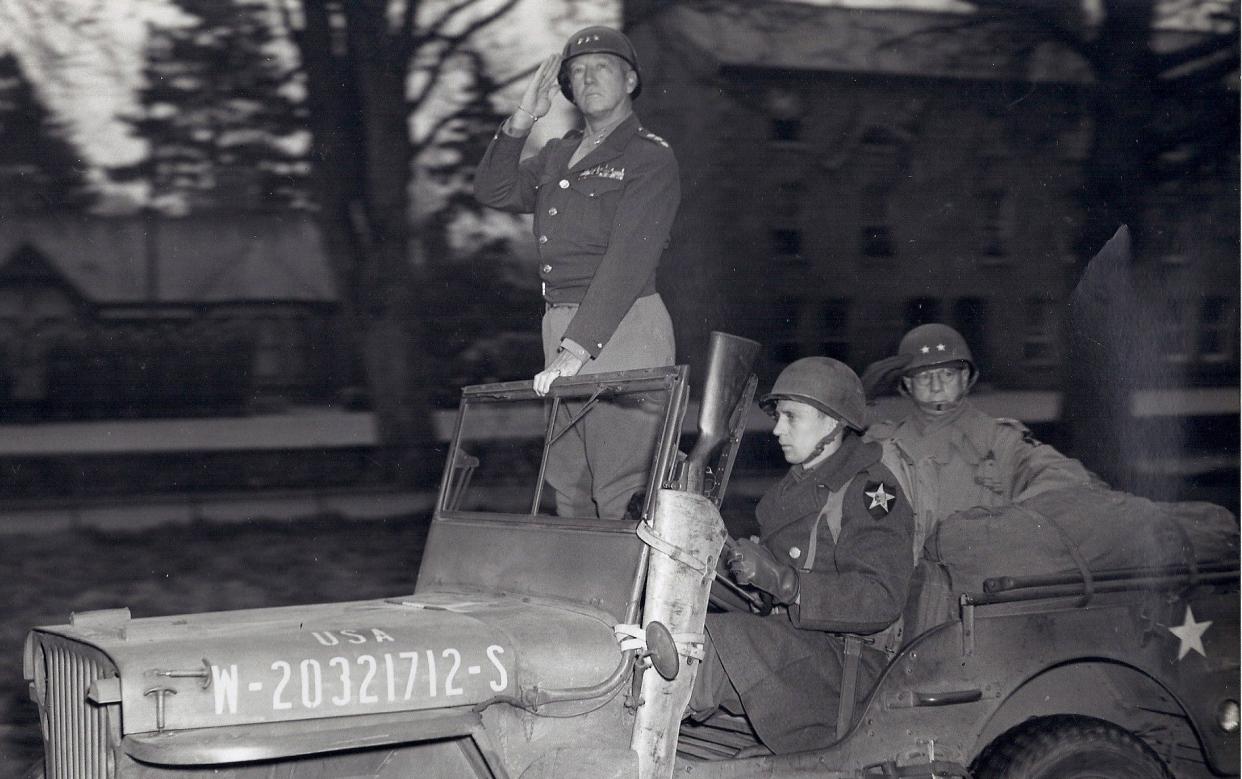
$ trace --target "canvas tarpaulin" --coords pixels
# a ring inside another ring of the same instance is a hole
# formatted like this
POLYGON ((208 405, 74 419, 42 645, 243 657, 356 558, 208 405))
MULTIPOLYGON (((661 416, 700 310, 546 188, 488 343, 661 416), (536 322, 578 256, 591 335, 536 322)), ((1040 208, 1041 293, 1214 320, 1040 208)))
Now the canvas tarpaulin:
POLYGON ((955 592, 983 592, 985 580, 992 577, 1021 577, 1062 573, 1084 576, 1084 569, 1092 574, 1109 570, 1185 566, 1192 570, 1209 563, 1237 561, 1239 553, 1239 524, 1233 514, 1221 506, 1203 502, 1155 502, 1139 496, 1098 486, 1077 486, 1043 493, 1022 502, 1003 507, 967 509, 945 518, 926 541, 925 555, 947 567, 955 592))

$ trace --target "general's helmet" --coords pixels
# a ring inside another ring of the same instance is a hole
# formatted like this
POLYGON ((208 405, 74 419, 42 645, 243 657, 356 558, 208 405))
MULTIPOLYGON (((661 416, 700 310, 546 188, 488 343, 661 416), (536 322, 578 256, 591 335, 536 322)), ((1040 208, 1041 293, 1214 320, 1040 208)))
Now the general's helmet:
POLYGON ((636 52, 628 37, 620 31, 604 26, 589 26, 570 36, 563 49, 560 69, 558 73, 558 80, 562 93, 570 102, 574 102, 570 81, 568 66, 569 60, 581 55, 595 53, 607 53, 615 55, 626 61, 636 74, 637 80, 636 86, 630 94, 631 99, 637 98, 642 89, 642 80, 636 52))
POLYGON ((770 392, 759 399, 759 406, 770 413, 777 402, 783 399, 803 402, 843 422, 848 426, 860 432, 866 427, 865 398, 862 383, 853 370, 843 363, 829 357, 808 357, 797 360, 786 367, 777 378, 770 392))
POLYGON ((964 338, 954 329, 941 323, 930 323, 916 327, 908 332, 901 340, 898 349, 899 356, 908 357, 909 361, 904 370, 905 375, 911 375, 927 368, 956 363, 965 363, 969 368, 973 379, 977 371, 971 351, 964 338))

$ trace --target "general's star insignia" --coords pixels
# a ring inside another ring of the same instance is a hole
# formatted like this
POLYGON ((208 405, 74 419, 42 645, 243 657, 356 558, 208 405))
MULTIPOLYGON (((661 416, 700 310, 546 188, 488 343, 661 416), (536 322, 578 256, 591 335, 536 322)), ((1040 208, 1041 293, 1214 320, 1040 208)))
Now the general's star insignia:
POLYGON ((946 350, 946 346, 942 343, 936 345, 936 350, 942 352, 946 350))
POLYGON ((926 354, 930 352, 930 347, 928 346, 924 346, 920 349, 921 353, 926 354))
POLYGON ((875 489, 870 491, 864 490, 864 494, 871 499, 868 510, 879 508, 885 512, 889 512, 889 503, 895 499, 897 495, 888 493, 884 484, 880 481, 875 489))
POLYGON ((1169 627, 1168 630, 1179 639, 1179 646, 1177 658, 1179 661, 1193 650, 1206 657, 1202 641, 1202 637, 1212 623, 1211 621, 1197 622, 1189 605, 1187 606, 1183 623, 1180 627, 1169 627))

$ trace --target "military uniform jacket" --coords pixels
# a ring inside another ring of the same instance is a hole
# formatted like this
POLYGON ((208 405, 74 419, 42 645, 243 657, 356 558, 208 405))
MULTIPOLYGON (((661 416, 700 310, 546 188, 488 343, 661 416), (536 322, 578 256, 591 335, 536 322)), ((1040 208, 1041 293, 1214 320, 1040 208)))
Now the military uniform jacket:
POLYGON ((519 160, 525 140, 498 130, 475 174, 475 197, 484 205, 515 213, 532 213, 545 299, 550 303, 576 303, 581 305, 564 335, 596 357, 638 297, 655 293, 655 276, 680 200, 679 170, 673 152, 661 138, 643 129, 633 113, 571 168, 568 163, 583 137, 579 129, 551 141, 527 161, 519 160))
POLYGON ((868 435, 875 438, 891 437, 897 440, 914 461, 920 514, 930 535, 941 520, 957 511, 978 506, 989 507, 1003 506, 1054 489, 1091 483, 1096 480, 1079 462, 1038 441, 1026 427, 1014 420, 998 419, 981 412, 966 400, 958 408, 941 418, 933 419, 916 412, 901 421, 876 423, 869 428, 868 435))
MULTIPOLYGON (((709 613, 707 626, 714 649, 762 741, 777 753, 823 746, 834 738, 843 670, 843 632, 875 633, 895 621, 905 606, 912 573, 913 513, 890 470, 880 462, 881 446, 848 434, 835 454, 809 472, 796 466, 763 497, 757 509, 761 541, 779 557, 800 568, 798 603, 764 617, 746 613, 709 613), (831 492, 845 490, 838 535, 819 516, 831 492), (814 555, 808 559, 808 541, 814 533, 814 555)), ((885 654, 864 645, 856 691, 860 701, 886 664, 885 654)))
POLYGON ((798 600, 789 609, 789 617, 797 628, 837 632, 874 633, 890 625, 903 611, 912 570, 913 514, 894 476, 880 461, 880 445, 846 436, 840 449, 812 471, 795 466, 762 498, 756 510, 761 540, 775 555, 800 569, 798 600), (818 517, 830 494, 844 490, 838 535, 833 535, 834 519, 818 517))

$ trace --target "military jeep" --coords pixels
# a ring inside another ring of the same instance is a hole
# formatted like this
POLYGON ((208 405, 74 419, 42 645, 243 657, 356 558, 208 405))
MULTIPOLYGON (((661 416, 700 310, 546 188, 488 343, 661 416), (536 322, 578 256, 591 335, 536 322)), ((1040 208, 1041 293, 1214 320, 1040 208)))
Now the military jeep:
POLYGON ((700 653, 707 602, 739 602, 711 589, 725 532, 720 513, 754 387, 751 343, 721 335, 714 341, 695 426, 682 433, 689 402, 688 369, 682 366, 558 380, 548 398, 537 397, 528 381, 465 387, 414 591, 382 600, 135 619, 124 609, 76 613, 67 624, 35 628, 28 636, 23 664, 42 723, 45 757, 37 773, 56 779, 131 777, 327 777, 938 776, 1137 777, 1238 775, 1238 565, 1210 569, 1101 572, 1089 593, 1070 576, 1007 581, 982 592, 956 593, 943 619, 908 613, 906 641, 863 703, 843 719, 836 742, 805 753, 774 755, 762 747, 744 717, 721 716, 692 726, 681 719, 700 653), (601 402, 640 405, 663 419, 645 492, 636 493, 626 518, 557 517, 546 483, 549 447, 601 402))

